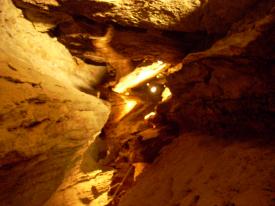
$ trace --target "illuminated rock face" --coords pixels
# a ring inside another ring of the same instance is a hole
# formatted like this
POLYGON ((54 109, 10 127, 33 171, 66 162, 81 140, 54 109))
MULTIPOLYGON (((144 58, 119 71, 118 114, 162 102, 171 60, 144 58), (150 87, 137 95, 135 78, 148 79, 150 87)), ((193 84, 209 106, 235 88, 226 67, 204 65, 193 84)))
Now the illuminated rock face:
POLYGON ((165 149, 151 168, 141 175, 134 186, 127 192, 120 202, 119 206, 152 206, 157 205, 164 206, 193 206, 197 205, 204 206, 212 205, 223 206, 235 205, 243 206, 248 205, 255 206, 259 205, 268 206, 274 204, 274 190, 275 186, 274 177, 275 152, 274 135, 274 77, 274 49, 268 45, 274 45, 274 4, 264 4, 254 10, 245 18, 233 26, 227 36, 213 44, 211 48, 202 52, 193 53, 186 56, 182 62, 182 69, 168 77, 168 85, 173 95, 169 102, 159 106, 158 113, 173 121, 178 123, 185 134, 181 136, 165 149), (187 133, 187 131, 200 131, 201 133, 187 133), (210 132, 213 136, 202 135, 210 132))
MULTIPOLYGON (((22 18, 21 12, 13 6, 10 1, 2 1, 0 6, 1 10, 0 47, 0 172, 0 205, 42 205, 55 191, 60 184, 65 181, 68 174, 77 162, 81 160, 82 154, 94 140, 94 135, 99 132, 108 118, 109 106, 95 97, 80 92, 71 84, 70 75, 70 70, 79 69, 72 57, 65 47, 45 34, 38 33, 29 22, 22 18)), ((77 172, 81 176, 82 170, 77 172)))
MULTIPOLYGON (((174 0, 150 1, 96 0, 92 1, 14 0, 23 9, 26 17, 38 21, 29 22, 24 19, 22 13, 13 7, 10 0, 2 0, 0 7, 1 12, 0 43, 0 174, 0 205, 52 206, 69 205, 106 205, 108 198, 109 184, 113 176, 113 170, 108 171, 97 164, 91 151, 87 149, 94 141, 96 135, 106 122, 109 112, 109 107, 99 99, 79 92, 76 88, 88 87, 97 83, 101 77, 104 67, 91 66, 73 58, 66 48, 43 32, 51 31, 51 35, 60 35, 72 53, 76 55, 91 48, 91 39, 85 37, 87 31, 98 32, 92 30, 102 22, 115 22, 122 25, 144 28, 152 28, 191 32, 202 31, 227 34, 207 49, 184 56, 193 49, 195 44, 202 44, 203 40, 199 42, 186 40, 185 36, 197 34, 180 33, 183 42, 171 42, 161 33, 116 26, 118 28, 112 40, 114 52, 123 51, 122 58, 126 57, 137 64, 149 57, 150 63, 163 61, 173 65, 182 65, 182 69, 167 77, 168 99, 156 109, 151 105, 145 105, 144 116, 134 112, 128 119, 124 118, 129 111, 135 111, 136 101, 125 100, 126 104, 113 104, 114 117, 119 116, 105 128, 106 134, 112 137, 106 144, 116 148, 110 152, 110 161, 116 158, 115 154, 125 138, 134 138, 136 134, 142 134, 144 139, 154 138, 156 143, 150 150, 160 149, 163 145, 158 130, 151 129, 141 132, 144 119, 148 121, 155 116, 171 126, 177 132, 163 133, 163 137, 168 137, 169 143, 178 135, 179 125, 183 132, 191 131, 215 134, 216 138, 199 134, 180 135, 180 139, 163 151, 159 160, 153 163, 145 173, 138 176, 136 184, 121 200, 120 205, 125 206, 155 205, 182 206, 208 205, 227 206, 240 205, 271 206, 274 202, 274 142, 273 133, 266 135, 274 128, 274 49, 269 45, 274 45, 274 0, 258 2, 254 0, 228 1, 211 0, 205 1, 188 1, 174 0), (258 140, 250 135, 256 131, 262 136, 258 140), (242 140, 235 136, 236 132, 245 132, 241 133, 242 140), (189 50, 182 46, 189 44, 189 50), (144 56, 144 50, 150 55, 144 56)), ((129 161, 152 162, 158 153, 151 156, 135 156, 129 161)), ((133 146, 127 152, 131 153, 144 147, 133 146)), ((156 87, 151 87, 151 93, 156 92, 156 87)))
POLYGON ((225 32, 230 26, 234 22, 239 19, 259 1, 255 0, 234 0, 230 1, 210 0, 159 0, 155 1, 135 0, 130 0, 126 1, 120 0, 101 0, 87 1, 83 0, 79 1, 69 0, 59 2, 50 0, 45 1, 16 0, 20 5, 22 2, 27 3, 25 7, 32 5, 44 10, 51 10, 51 8, 62 8, 62 11, 75 15, 80 15, 85 16, 93 20, 104 22, 113 21, 125 26, 130 26, 146 28, 152 28, 192 32, 196 31, 221 32, 225 32))
POLYGON ((95 85, 98 84, 105 71, 104 67, 88 65, 83 63, 81 60, 72 57, 68 50, 62 44, 58 43, 57 38, 49 38, 49 35, 42 32, 38 32, 32 23, 28 21, 24 18, 22 13, 19 9, 15 10, 13 4, 8 0, 4 0, 0 7, 2 11, 1 20, 0 37, 5 40, 0 42, 0 48, 11 58, 15 57, 21 61, 29 64, 36 70, 43 74, 53 77, 65 85, 85 89, 89 89, 91 85, 95 85))

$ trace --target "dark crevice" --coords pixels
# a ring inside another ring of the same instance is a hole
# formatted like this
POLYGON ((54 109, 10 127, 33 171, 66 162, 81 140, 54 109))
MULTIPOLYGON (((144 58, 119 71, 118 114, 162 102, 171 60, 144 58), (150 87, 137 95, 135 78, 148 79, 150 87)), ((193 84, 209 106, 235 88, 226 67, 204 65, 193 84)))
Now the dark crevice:
MULTIPOLYGON (((117 83, 121 76, 125 76, 126 72, 117 78, 119 71, 125 68, 125 61, 135 67, 145 66, 160 60, 173 66, 181 63, 188 54, 205 51, 221 38, 225 37, 226 33, 216 34, 209 34, 205 32, 181 32, 139 28, 119 25, 108 20, 100 22, 89 18, 88 13, 70 10, 69 18, 58 23, 47 32, 52 37, 57 37, 58 41, 65 45, 72 55, 91 65, 106 66, 107 70, 99 85, 90 85, 78 86, 77 89, 84 93, 99 97, 110 102, 112 107, 110 116, 101 133, 86 152, 80 170, 85 173, 91 171, 91 166, 87 162, 100 165, 100 169, 104 171, 112 168, 116 171, 112 180, 109 196, 115 196, 109 206, 117 206, 121 198, 135 183, 133 165, 137 163, 148 164, 154 163, 160 155, 161 150, 181 135, 190 132, 198 132, 214 136, 220 136, 227 141, 249 141, 248 137, 261 139, 263 146, 270 140, 274 141, 274 102, 275 96, 273 83, 274 71, 274 58, 266 54, 272 54, 273 50, 269 48, 264 39, 259 39, 240 54, 231 56, 226 54, 210 55, 203 55, 198 59, 194 53, 194 60, 184 65, 181 70, 171 74, 165 74, 160 79, 155 77, 134 88, 128 90, 128 94, 119 94, 112 91, 113 85, 117 83), (124 100, 128 98, 133 98, 138 101, 136 107, 125 116, 118 118, 120 114, 127 105, 124 100), (161 102, 161 94, 167 86, 172 92, 172 97, 169 101, 161 102), (114 29, 107 45, 100 46, 99 38, 104 39, 110 28, 110 24, 114 29), (150 92, 147 85, 153 85, 157 88, 157 92, 150 92), (152 111, 157 112, 154 116, 147 119, 144 117, 152 111), (239 77, 244 77, 238 83, 233 82, 239 77), (265 49, 255 51, 261 44, 265 49), (241 87, 247 80, 248 86, 241 87)), ((34 129, 50 119, 45 118, 41 120, 33 119, 23 121, 21 125, 7 129, 11 132, 15 132, 20 127, 26 129, 34 129)), ((93 8, 93 1, 88 1, 83 4, 96 12, 103 12, 113 7, 111 3, 99 3, 93 8)), ((29 84, 33 87, 41 87, 39 83, 28 82, 8 76, 0 76, 4 80, 18 84, 29 84)), ((37 96, 23 101, 32 104, 41 105, 47 102, 48 98, 44 96, 37 96)), ((203 198, 197 194, 192 194, 189 206, 196 206, 203 198)), ((78 2, 71 1, 59 1, 64 7, 64 12, 78 2)), ((22 160, 20 154, 10 152, 10 158, 22 160)), ((91 200, 84 197, 79 200, 84 204, 90 204, 91 200)), ((92 187, 91 191, 95 197, 99 197, 99 191, 92 187)), ((9 65, 10 70, 16 71, 16 68, 9 65)), ((192 189, 185 191, 186 195, 192 192, 192 189)), ((55 123, 61 123, 63 119, 58 119, 55 123)), ((227 201, 225 205, 235 205, 227 201)), ((3 169, 10 169, 7 164, 3 169)), ((71 141, 75 141, 74 137, 70 137, 71 141)), ((221 21, 216 13, 217 20, 221 21)))
POLYGON ((10 82, 18 84, 28 84, 35 88, 38 87, 36 88, 41 88, 41 85, 39 83, 35 83, 26 81, 19 80, 21 79, 14 78, 10 76, 0 76, 0 79, 3 79, 10 82))

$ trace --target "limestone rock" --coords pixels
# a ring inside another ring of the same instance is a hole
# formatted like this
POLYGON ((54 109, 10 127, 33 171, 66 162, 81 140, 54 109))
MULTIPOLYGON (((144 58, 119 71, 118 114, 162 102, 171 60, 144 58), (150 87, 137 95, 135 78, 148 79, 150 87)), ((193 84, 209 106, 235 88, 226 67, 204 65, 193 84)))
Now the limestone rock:
POLYGON ((275 182, 273 177, 274 173, 275 155, 271 148, 275 145, 266 145, 270 143, 265 142, 265 147, 258 146, 260 142, 255 142, 237 141, 233 142, 227 141, 220 137, 215 138, 198 134, 187 133, 176 140, 164 150, 156 162, 148 168, 139 176, 135 185, 125 194, 118 206, 153 206, 157 205, 162 206, 184 206, 199 205, 203 206, 216 205, 235 205, 244 206, 248 204, 252 206, 268 206, 273 204, 273 198, 275 182))
POLYGON ((52 194, 63 181, 65 175, 81 157, 80 151, 87 149, 94 139, 93 135, 99 132, 108 118, 109 110, 109 105, 93 96, 81 92, 73 86, 71 72, 87 65, 78 66, 66 48, 46 34, 42 34, 36 31, 31 23, 22 18, 21 12, 12 5, 11 1, 5 0, 1 4, 0 8, 1 12, 0 16, 1 22, 0 34, 1 38, 0 47, 0 161, 0 205, 42 205, 52 194))
POLYGON ((22 63, 15 64, 14 62, 9 60, 9 64, 5 63, 1 63, 1 73, 0 77, 1 93, 0 97, 1 101, 0 128, 1 137, 0 158, 1 204, 8 205, 40 205, 48 199, 62 181, 64 177, 64 173, 75 163, 74 158, 81 158, 81 154, 75 157, 75 153, 82 148, 87 149, 89 145, 88 142, 93 142, 93 134, 97 133, 103 126, 108 116, 109 110, 108 106, 96 98, 65 87, 59 82, 51 78, 44 76, 32 70, 31 67, 23 68, 22 63))
MULTIPOLYGON (((227 34, 207 50, 190 54, 183 59, 184 53, 209 47, 203 46, 194 49, 193 43, 201 46, 202 42, 189 41, 186 37, 196 35, 185 33, 182 42, 168 41, 164 33, 142 29, 138 32, 134 29, 129 30, 118 26, 112 40, 113 48, 138 64, 146 60, 154 62, 160 58, 174 65, 180 59, 180 64, 172 69, 174 73, 167 78, 167 85, 172 92, 172 98, 157 108, 158 121, 167 124, 170 130, 157 132, 164 137, 162 143, 152 130, 142 135, 148 139, 147 145, 140 142, 136 135, 149 126, 144 124, 144 116, 155 108, 153 104, 145 104, 142 111, 129 115, 120 122, 112 121, 105 128, 105 140, 108 148, 106 162, 111 161, 123 170, 117 175, 120 179, 125 173, 125 167, 135 162, 154 162, 145 173, 138 176, 135 185, 122 200, 120 205, 172 205, 246 205, 252 199, 251 205, 271 205, 274 184, 274 145, 265 140, 266 136, 260 131, 274 131, 274 49, 269 45, 274 45, 274 1, 239 0, 227 1, 212 0, 204 1, 181 1, 101 0, 81 1, 14 0, 24 13, 15 8, 10 0, 2 0, 0 7, 0 88, 0 204, 29 206, 104 205, 108 202, 109 182, 115 180, 112 169, 99 166, 95 161, 95 154, 88 149, 96 146, 94 139, 106 121, 109 113, 109 105, 92 96, 80 92, 76 88, 93 93, 92 85, 97 84, 104 73, 105 67, 91 66, 78 59, 72 57, 69 51, 55 39, 49 37, 48 32, 53 36, 56 32, 77 54, 82 55, 83 51, 92 56, 92 48, 89 37, 99 22, 107 23, 111 21, 126 26, 191 32, 202 31, 227 34), (224 136, 212 137, 205 135, 183 135, 164 151, 158 161, 154 161, 163 145, 169 143, 178 136, 179 128, 183 131, 190 130, 214 132, 221 130, 227 137, 239 130, 246 131, 241 142, 237 137, 234 142, 224 140, 224 136), (242 141, 255 131, 261 134, 262 142, 242 141), (32 23, 23 18, 23 13, 26 18, 33 19, 32 23), (190 45, 188 50, 182 45, 190 45)), ((113 117, 125 108, 117 99, 113 104, 113 117)), ((128 183, 123 186, 122 193, 128 188, 128 183)), ((106 97, 114 95, 108 91, 106 97)))
POLYGON ((56 38, 49 38, 49 35, 44 33, 39 32, 34 28, 32 23, 28 21, 24 18, 22 13, 19 9, 15 9, 14 5, 9 0, 5 0, 0 8, 1 12, 1 20, 0 37, 4 40, 0 42, 0 49, 11 58, 16 58, 22 62, 29 65, 43 74, 53 77, 65 85, 89 89, 90 85, 96 85, 104 72, 105 68, 84 64, 75 60, 64 46, 58 42, 56 38))
POLYGON ((97 0, 87 1, 83 0, 79 1, 68 0, 60 1, 58 6, 55 1, 42 1, 16 0, 20 4, 24 3, 28 5, 33 5, 41 9, 47 10, 51 7, 59 8, 63 11, 72 15, 80 15, 85 16, 93 20, 103 22, 108 22, 112 21, 125 26, 129 26, 147 28, 153 28, 167 30, 173 30, 189 32, 200 31, 207 31, 211 33, 216 32, 218 33, 227 31, 234 22, 238 20, 258 2, 255 0, 235 0, 231 1, 209 0, 172 0, 168 1, 164 0, 151 1, 139 0, 131 0, 127 1, 119 0, 97 0))
MULTIPOLYGON (((103 168, 96 163, 94 159, 93 155, 89 150, 84 153, 80 151, 78 157, 80 156, 84 157, 74 165, 74 166, 66 175, 63 181, 57 190, 45 204, 45 206, 58 206, 65 205, 63 206, 72 205, 88 205, 92 206, 95 205, 99 206, 103 206, 107 205, 110 199, 108 195, 110 188, 110 184, 114 173, 113 169, 103 168)), ((83 151, 87 150, 87 148, 84 148, 83 151)), ((94 146, 97 147, 97 145, 94 146)))
MULTIPOLYGON (((272 113, 274 106, 274 99, 273 97, 275 89, 273 81, 274 79, 274 48, 272 50, 268 45, 274 45, 274 11, 271 10, 272 7, 266 7, 265 12, 252 11, 247 17, 235 25, 231 30, 228 36, 218 41, 209 49, 205 51, 196 53, 192 53, 185 57, 182 62, 182 69, 168 77, 168 84, 173 94, 172 102, 160 106, 159 112, 167 115, 170 119, 179 123, 183 129, 204 129, 208 132, 216 132, 219 130, 233 131, 239 130, 250 131, 270 129, 275 128, 269 124, 272 122, 272 113)), ((261 11, 264 7, 258 7, 261 11)))

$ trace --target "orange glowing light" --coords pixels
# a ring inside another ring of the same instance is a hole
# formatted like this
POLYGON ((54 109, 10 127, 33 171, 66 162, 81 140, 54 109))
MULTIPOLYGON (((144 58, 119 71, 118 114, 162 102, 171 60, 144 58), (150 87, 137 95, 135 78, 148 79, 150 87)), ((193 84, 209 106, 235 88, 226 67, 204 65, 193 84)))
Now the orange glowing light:
POLYGON ((150 89, 150 90, 152 93, 156 93, 157 89, 157 87, 156 86, 152 86, 150 89))
POLYGON ((130 112, 134 109, 137 104, 137 100, 136 100, 132 98, 124 97, 122 96, 124 102, 124 106, 117 119, 117 121, 121 120, 124 117, 130 112))
POLYGON ((171 98, 172 96, 172 94, 169 88, 167 87, 166 86, 161 95, 162 97, 162 102, 164 102, 171 98))
POLYGON ((141 162, 136 162, 138 163, 133 163, 134 169, 135 167, 134 176, 134 181, 136 181, 137 177, 145 170, 148 165, 147 163, 141 162))
POLYGON ((144 116, 144 120, 147 120, 152 117, 156 115, 156 112, 150 112, 150 113, 144 116))
POLYGON ((112 90, 118 93, 123 93, 127 92, 127 90, 135 87, 154 77, 161 72, 167 69, 170 65, 165 63, 161 61, 158 61, 148 66, 140 67, 137 68, 132 72, 124 77, 122 77, 118 83, 112 90))

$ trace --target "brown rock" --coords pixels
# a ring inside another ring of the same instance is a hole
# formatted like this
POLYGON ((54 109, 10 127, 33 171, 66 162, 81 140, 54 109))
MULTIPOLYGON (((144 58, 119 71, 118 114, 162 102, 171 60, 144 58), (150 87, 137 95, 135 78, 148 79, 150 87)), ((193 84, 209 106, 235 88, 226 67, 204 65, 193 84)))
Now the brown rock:
POLYGON ((204 52, 192 53, 183 59, 182 65, 182 70, 173 74, 168 77, 168 84, 173 94, 172 101, 167 105, 170 105, 170 111, 167 116, 171 119, 180 123, 184 129, 196 128, 210 132, 216 132, 220 130, 245 130, 254 131, 254 129, 273 129, 269 122, 272 122, 272 96, 274 95, 275 88, 272 82, 274 78, 272 71, 273 65, 271 51, 266 45, 270 45, 274 44, 274 39, 270 37, 274 32, 274 13, 270 7, 265 7, 259 6, 257 9, 250 12, 258 15, 248 14, 246 18, 236 24, 240 27, 233 26, 228 36, 214 43, 212 47, 204 52), (264 15, 262 11, 264 7, 266 11, 264 15), (253 52, 256 48, 257 47, 257 53, 253 52))
POLYGON ((265 144, 264 148, 259 146, 259 142, 227 141, 221 136, 215 138, 199 134, 187 133, 174 141, 173 143, 164 149, 156 162, 149 167, 140 175, 135 184, 121 199, 119 206, 153 206, 157 205, 162 206, 192 206, 199 205, 203 206, 216 205, 237 205, 244 206, 248 204, 252 206, 267 206, 273 204, 272 195, 274 192, 274 167, 275 161, 274 146, 269 143, 265 144))
POLYGON ((80 69, 68 51, 59 43, 46 34, 42 34, 36 31, 31 23, 22 18, 21 12, 12 5, 11 1, 3 1, 0 6, 1 12, 0 16, 1 22, 0 34, 1 38, 0 47, 0 85, 1 89, 0 94, 0 197, 0 205, 42 205, 55 191, 67 175, 76 163, 75 159, 81 159, 82 151, 87 149, 90 143, 94 141, 94 135, 99 132, 108 118, 109 108, 107 104, 93 96, 78 91, 72 84, 72 71, 80 69))
POLYGON ((33 5, 42 9, 46 10, 52 7, 56 7, 64 11, 73 15, 82 15, 96 21, 105 22, 111 21, 125 26, 129 26, 147 28, 152 28, 168 30, 173 30, 189 32, 200 31, 207 31, 211 33, 223 33, 227 31, 233 23, 240 19, 245 13, 255 6, 257 2, 256 0, 243 0, 239 1, 235 0, 231 1, 207 0, 198 0, 192 1, 182 0, 162 1, 164 0, 152 1, 137 0, 123 1, 124 0, 114 1, 109 0, 77 1, 69 0, 60 2, 60 6, 56 1, 42 1, 18 0, 16 1, 20 6, 22 3, 29 5, 33 5))

